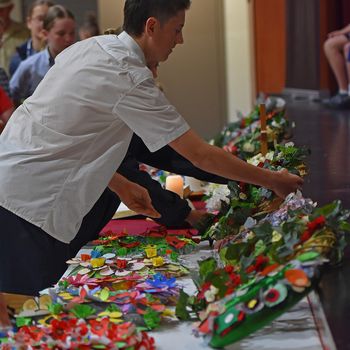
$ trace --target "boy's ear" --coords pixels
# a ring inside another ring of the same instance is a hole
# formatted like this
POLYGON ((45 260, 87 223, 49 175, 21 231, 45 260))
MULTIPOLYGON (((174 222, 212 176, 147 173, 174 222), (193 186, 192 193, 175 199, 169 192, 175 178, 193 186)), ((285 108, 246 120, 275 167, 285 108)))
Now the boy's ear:
POLYGON ((48 35, 48 31, 46 29, 42 29, 40 33, 41 39, 45 41, 47 40, 48 35))
POLYGON ((158 20, 154 17, 149 17, 146 22, 145 27, 145 33, 151 36, 153 35, 158 22, 158 20))

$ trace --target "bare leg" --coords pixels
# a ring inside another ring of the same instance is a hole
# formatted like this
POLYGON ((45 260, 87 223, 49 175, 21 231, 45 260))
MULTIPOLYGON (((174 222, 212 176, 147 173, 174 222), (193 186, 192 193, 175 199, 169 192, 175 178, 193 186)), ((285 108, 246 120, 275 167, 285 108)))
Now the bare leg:
POLYGON ((349 41, 345 35, 339 35, 334 37, 327 39, 324 44, 324 51, 330 65, 337 81, 340 90, 348 90, 348 80, 345 65, 343 48, 349 41))
MULTIPOLYGON (((350 62, 349 58, 350 48, 350 42, 348 42, 344 47, 343 49, 344 57, 346 65, 346 69, 348 81, 348 83, 349 85, 350 83, 350 62)), ((350 96, 350 86, 348 85, 348 93, 350 96)))

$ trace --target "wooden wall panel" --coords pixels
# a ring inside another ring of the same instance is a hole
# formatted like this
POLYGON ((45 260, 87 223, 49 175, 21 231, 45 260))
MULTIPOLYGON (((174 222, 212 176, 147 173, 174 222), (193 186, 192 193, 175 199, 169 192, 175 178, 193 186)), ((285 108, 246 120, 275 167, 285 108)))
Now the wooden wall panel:
POLYGON ((268 93, 280 93, 283 89, 285 84, 286 68, 286 31, 285 24, 286 20, 285 7, 285 0, 255 0, 254 5, 254 22, 255 44, 255 53, 257 89, 257 93, 261 92, 268 93))

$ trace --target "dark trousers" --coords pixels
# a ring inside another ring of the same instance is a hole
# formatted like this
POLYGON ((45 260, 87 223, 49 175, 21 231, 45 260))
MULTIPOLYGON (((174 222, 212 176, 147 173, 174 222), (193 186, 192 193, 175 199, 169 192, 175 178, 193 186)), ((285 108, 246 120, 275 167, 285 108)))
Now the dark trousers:
POLYGON ((99 233, 112 217, 120 203, 119 198, 110 190, 106 189, 90 211, 84 218, 81 226, 75 238, 68 244, 59 241, 47 234, 43 230, 0 206, 0 221, 1 225, 0 234, 0 292, 35 295, 41 290, 51 286, 56 283, 63 274, 67 268, 66 261, 76 255, 80 248, 88 242, 97 238, 99 233))

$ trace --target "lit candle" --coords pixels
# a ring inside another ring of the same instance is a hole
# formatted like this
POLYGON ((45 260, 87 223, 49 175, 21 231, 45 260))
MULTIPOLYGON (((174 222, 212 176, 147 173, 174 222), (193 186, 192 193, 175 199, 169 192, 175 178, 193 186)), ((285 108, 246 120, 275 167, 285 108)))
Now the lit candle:
POLYGON ((178 175, 169 175, 168 177, 167 175, 165 187, 168 190, 178 194, 182 199, 183 195, 183 180, 182 176, 178 175))

